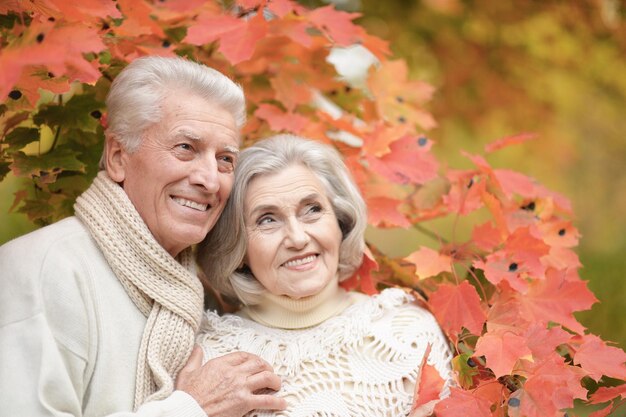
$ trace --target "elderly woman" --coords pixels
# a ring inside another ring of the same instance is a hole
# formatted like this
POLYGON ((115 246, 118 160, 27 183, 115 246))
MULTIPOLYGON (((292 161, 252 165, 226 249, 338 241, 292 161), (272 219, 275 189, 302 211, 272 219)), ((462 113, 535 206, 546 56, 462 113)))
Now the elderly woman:
POLYGON ((269 362, 282 380, 282 386, 277 395, 286 399, 289 405, 283 412, 253 411, 249 416, 385 416, 396 417, 409 415, 420 365, 429 344, 431 349, 427 362, 436 368, 448 386, 451 379, 449 364, 452 355, 441 330, 431 314, 414 303, 412 297, 399 289, 387 289, 375 297, 345 291, 337 284, 353 274, 362 261, 366 215, 364 202, 337 152, 329 146, 292 136, 280 135, 262 141, 243 151, 240 157, 231 197, 219 221, 200 247, 198 259, 211 285, 223 294, 238 299, 244 307, 236 314, 220 316, 209 310, 199 340, 207 361, 238 349, 254 353, 269 362))

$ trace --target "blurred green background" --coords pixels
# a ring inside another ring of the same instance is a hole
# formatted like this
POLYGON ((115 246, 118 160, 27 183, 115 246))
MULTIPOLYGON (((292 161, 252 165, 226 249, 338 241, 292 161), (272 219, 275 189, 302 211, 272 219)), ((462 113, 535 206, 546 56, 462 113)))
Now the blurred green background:
MULTIPOLYGON (((428 134, 437 142, 435 150, 441 160, 454 167, 466 168, 471 165, 460 155, 459 148, 478 154, 487 143, 501 137, 524 132, 536 132, 539 139, 497 153, 488 159, 494 166, 511 168, 533 176, 550 188, 571 198, 576 214, 575 224, 583 234, 578 252, 584 267, 581 274, 601 301, 590 311, 579 314, 579 319, 593 332, 626 348, 626 320, 622 320, 622 310, 626 305, 626 285, 623 277, 626 272, 626 108, 626 4, 617 0, 542 1, 432 0, 415 1, 399 0, 335 1, 338 7, 363 13, 358 21, 372 33, 389 41, 394 55, 408 60, 413 78, 424 79, 438 88, 430 107, 440 125, 428 134)), ((21 214, 9 211, 19 181, 10 175, 0 185, 0 244, 35 227, 21 214)), ((377 233, 385 250, 392 255, 404 255, 415 249, 421 237, 410 231, 394 230, 377 233)))

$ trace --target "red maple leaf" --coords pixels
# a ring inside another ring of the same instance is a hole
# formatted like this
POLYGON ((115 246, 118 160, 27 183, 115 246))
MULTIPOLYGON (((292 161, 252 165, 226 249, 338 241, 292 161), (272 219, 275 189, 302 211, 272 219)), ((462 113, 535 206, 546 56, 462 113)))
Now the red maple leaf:
POLYGON ((348 46, 354 44, 358 39, 359 29, 352 21, 361 15, 358 13, 349 13, 337 10, 331 5, 315 9, 309 12, 306 16, 311 23, 324 33, 335 43, 340 46, 348 46))
POLYGON ((548 329, 546 327, 536 323, 533 323, 527 330, 525 334, 528 346, 532 352, 533 357, 543 360, 546 359, 555 354, 557 347, 568 342, 571 338, 571 334, 567 332, 560 327, 555 326, 548 329))
POLYGON ((435 414, 439 417, 493 417, 490 409, 491 403, 485 399, 472 392, 452 387, 450 396, 435 405, 435 414))
POLYGON ((254 115, 262 119, 267 120, 272 130, 277 132, 282 131, 289 131, 297 134, 301 132, 308 122, 308 119, 301 115, 294 113, 284 112, 278 107, 270 104, 262 103, 255 112, 254 115))
POLYGON ((403 201, 396 199, 385 197, 367 197, 366 199, 368 210, 368 223, 377 227, 409 227, 411 224, 405 215, 398 210, 398 207, 403 201))
POLYGON ((366 159, 372 169, 391 181, 400 184, 422 184, 436 177, 439 164, 433 155, 424 148, 428 146, 428 139, 421 137, 406 136, 389 144, 390 152, 379 158, 373 156, 367 155, 366 159))
POLYGON ((567 275, 567 271, 558 271, 550 268, 546 274, 546 279, 533 281, 529 285, 529 290, 524 296, 519 298, 520 307, 524 315, 531 321, 546 325, 550 322, 556 322, 580 334, 586 329, 575 318, 572 313, 576 311, 588 310, 597 300, 593 294, 587 287, 587 283, 580 280, 570 280, 567 275))
POLYGON ((580 380, 584 372, 579 368, 565 364, 562 357, 556 355, 545 361, 533 364, 529 370, 530 374, 523 388, 515 392, 511 397, 519 399, 519 406, 512 407, 509 400, 509 416, 514 417, 541 417, 557 415, 557 411, 567 408, 571 408, 576 398, 582 399, 586 398, 586 391, 580 384, 580 380))
POLYGON ((403 258, 415 265, 415 274, 421 279, 423 279, 435 276, 442 272, 452 272, 452 260, 450 256, 442 254, 439 252, 427 247, 421 247, 420 249, 403 258))
POLYGON ((486 366, 492 370, 497 378, 502 376, 511 374, 517 361, 525 356, 530 355, 531 351, 526 344, 526 338, 509 331, 497 331, 495 332, 488 332, 479 338, 476 347, 475 354, 479 356, 484 355, 486 359, 486 366))
POLYGON ((353 290, 360 287, 361 291, 370 295, 377 294, 378 292, 373 278, 371 272, 380 268, 369 248, 365 246, 362 263, 358 270, 348 279, 344 280, 339 284, 348 291, 353 290))
POLYGON ((440 284, 436 291, 432 293, 429 302, 431 310, 448 335, 454 335, 459 334, 463 327, 475 334, 480 334, 486 318, 486 314, 481 303, 480 298, 474 287, 470 285, 466 280, 457 285, 447 284, 440 284))
POLYGON ((231 64, 235 65, 252 57, 258 41, 264 37, 268 30, 267 23, 262 14, 259 14, 249 20, 239 19, 233 16, 225 15, 216 16, 210 13, 203 13, 198 19, 196 24, 190 26, 184 41, 196 45, 201 45, 219 40, 220 44, 218 49, 231 64))
POLYGON ((431 345, 428 344, 420 365, 419 376, 416 383, 414 394, 414 398, 411 410, 413 412, 421 407, 427 409, 432 401, 439 399, 440 394, 445 382, 437 370, 426 362, 431 350, 431 345))
POLYGON ((607 402, 619 397, 626 398, 626 383, 621 385, 612 387, 601 387, 596 390, 590 397, 591 401, 596 404, 599 403, 607 402))
POLYGON ((485 146, 485 152, 490 153, 495 151, 515 144, 519 144, 536 138, 538 136, 533 133, 520 133, 520 134, 504 137, 494 141, 490 143, 485 146))
POLYGON ((626 353, 617 347, 609 346, 597 336, 591 334, 583 336, 583 342, 574 355, 574 363, 579 364, 593 379, 597 381, 604 375, 614 378, 626 380, 626 353))

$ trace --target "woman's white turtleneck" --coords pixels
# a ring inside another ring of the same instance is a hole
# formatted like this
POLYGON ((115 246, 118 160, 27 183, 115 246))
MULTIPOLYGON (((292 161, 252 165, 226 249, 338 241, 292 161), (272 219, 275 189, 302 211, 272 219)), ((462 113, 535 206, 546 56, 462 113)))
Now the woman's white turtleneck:
POLYGON ((301 329, 317 325, 336 315, 340 314, 344 309, 365 295, 353 293, 349 294, 338 285, 338 281, 334 279, 316 295, 296 299, 281 295, 275 295, 267 292, 262 296, 261 303, 246 307, 237 314, 269 327, 285 329, 301 329))

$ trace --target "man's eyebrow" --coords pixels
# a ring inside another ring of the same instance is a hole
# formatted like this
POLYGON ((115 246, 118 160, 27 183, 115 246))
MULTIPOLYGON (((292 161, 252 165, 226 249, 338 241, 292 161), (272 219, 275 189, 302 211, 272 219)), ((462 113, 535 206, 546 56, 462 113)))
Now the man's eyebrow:
MULTIPOLYGON (((195 141, 199 141, 203 140, 203 138, 187 130, 181 130, 177 132, 175 136, 178 137, 182 136, 182 137, 195 141)), ((235 154, 239 154, 240 152, 239 148, 235 146, 229 145, 225 145, 224 148, 225 151, 230 152, 235 154)))
POLYGON ((188 139, 194 140, 199 141, 197 140, 201 140, 201 137, 187 130, 181 130, 177 132, 175 136, 182 136, 188 139))
POLYGON ((240 152, 239 148, 230 145, 226 145, 224 148, 227 152, 231 152, 237 154, 241 153, 240 152))

